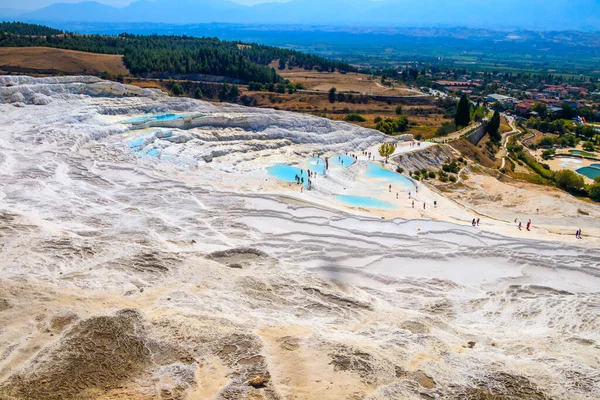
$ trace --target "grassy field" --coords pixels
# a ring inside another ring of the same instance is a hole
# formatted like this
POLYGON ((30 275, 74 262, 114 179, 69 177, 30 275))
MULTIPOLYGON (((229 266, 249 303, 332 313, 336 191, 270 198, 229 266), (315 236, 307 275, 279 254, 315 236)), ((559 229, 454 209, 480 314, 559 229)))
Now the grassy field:
POLYGON ((338 72, 329 72, 307 71, 303 69, 296 68, 291 70, 277 71, 281 76, 295 83, 300 83, 307 90, 328 92, 334 86, 338 92, 348 92, 372 95, 395 96, 409 96, 417 94, 417 92, 397 83, 393 86, 385 86, 381 84, 379 79, 364 74, 352 73, 342 74, 338 72))
POLYGON ((490 168, 494 168, 498 167, 498 162, 491 159, 485 150, 479 147, 475 146, 466 139, 462 138, 457 140, 450 142, 450 146, 451 146, 457 150, 464 156, 468 157, 468 158, 477 162, 483 166, 490 168))
POLYGON ((122 56, 116 55, 97 54, 77 51, 40 47, 8 48, 0 48, 0 70, 16 72, 35 73, 35 72, 44 73, 84 74, 97 75, 106 71, 114 75, 127 75, 129 72, 123 63, 122 56))
POLYGON ((506 133, 512 131, 512 129, 509 125, 507 121, 504 117, 501 117, 500 132, 501 134, 506 133))

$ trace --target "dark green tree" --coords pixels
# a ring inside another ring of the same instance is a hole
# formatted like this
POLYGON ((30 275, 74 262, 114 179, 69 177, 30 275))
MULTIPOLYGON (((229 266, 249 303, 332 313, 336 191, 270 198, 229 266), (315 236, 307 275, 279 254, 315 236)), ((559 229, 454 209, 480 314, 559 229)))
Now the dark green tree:
POLYGON ((329 90, 329 96, 328 94, 329 102, 331 103, 335 103, 336 99, 336 89, 337 88, 333 87, 329 90))
POLYGON ((198 85, 195 90, 194 93, 194 97, 197 99, 201 99, 203 96, 203 94, 201 89, 198 85))
POLYGON ((171 93, 172 91, 173 95, 178 96, 182 95, 184 92, 184 90, 181 84, 179 83, 175 83, 171 85, 171 93))
POLYGON ((235 83, 234 86, 233 84, 229 93, 229 99, 233 100, 239 96, 239 89, 237 85, 235 83))
POLYGON ((456 112, 455 119, 455 125, 464 127, 468 126, 470 122, 471 113, 470 106, 470 102, 467 96, 463 95, 459 100, 456 112))
POLYGON ((499 130, 500 126, 500 113, 496 110, 493 115, 490 121, 486 125, 486 131, 489 135, 491 140, 496 143, 498 143, 501 141, 502 137, 499 130))

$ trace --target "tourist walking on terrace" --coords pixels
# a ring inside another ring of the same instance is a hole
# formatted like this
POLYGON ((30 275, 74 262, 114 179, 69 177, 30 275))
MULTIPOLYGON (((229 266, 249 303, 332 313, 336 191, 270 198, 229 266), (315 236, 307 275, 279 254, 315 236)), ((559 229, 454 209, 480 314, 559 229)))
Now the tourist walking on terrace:
POLYGON ((522 224, 519 220, 518 229, 521 230, 522 230, 522 224))
POLYGON ((531 219, 529 219, 526 226, 527 231, 530 231, 531 223, 531 219))
POLYGON ((474 217, 472 221, 472 226, 475 227, 476 225, 476 220, 474 217))
POLYGON ((437 208, 437 201, 434 201, 434 208, 437 208))
POLYGON ((390 183, 389 188, 389 192, 391 192, 392 186, 390 183))
POLYGON ((412 202, 412 208, 414 208, 414 199, 412 202))
POLYGON ((396 199, 398 199, 399 195, 398 191, 396 194, 396 199))
POLYGON ((480 222, 480 218, 477 218, 476 225, 479 226, 480 222))

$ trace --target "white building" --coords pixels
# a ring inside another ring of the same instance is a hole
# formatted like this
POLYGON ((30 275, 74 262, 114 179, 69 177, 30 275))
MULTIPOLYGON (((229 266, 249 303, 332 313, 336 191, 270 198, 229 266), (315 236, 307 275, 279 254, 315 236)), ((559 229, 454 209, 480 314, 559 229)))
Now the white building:
POLYGON ((512 97, 499 94, 491 94, 486 97, 486 102, 491 103, 499 102, 503 104, 505 106, 511 106, 517 101, 516 99, 512 97))

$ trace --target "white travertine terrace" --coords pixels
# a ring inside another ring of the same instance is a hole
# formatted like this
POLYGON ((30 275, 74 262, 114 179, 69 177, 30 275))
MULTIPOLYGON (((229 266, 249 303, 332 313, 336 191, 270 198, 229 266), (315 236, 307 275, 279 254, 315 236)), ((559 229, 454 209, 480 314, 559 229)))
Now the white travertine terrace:
MULTIPOLYGON (((376 131, 305 115, 168 97, 161 93, 88 77, 0 77, 0 397, 59 398, 156 398, 166 393, 174 398, 359 399, 483 398, 483 389, 510 398, 600 399, 600 250, 552 241, 517 238, 450 221, 385 217, 349 210, 329 199, 333 192, 376 190, 360 177, 362 165, 346 169, 332 168, 329 178, 316 178, 315 192, 301 197, 298 188, 269 178, 264 168, 278 162, 300 163, 315 152, 329 154, 363 151, 387 139, 376 131), (123 120, 162 113, 188 114, 199 118, 151 123, 137 130, 123 120), (77 367, 80 352, 99 352, 108 345, 112 356, 77 367), (86 338, 113 326, 119 326, 89 346, 86 338), (263 389, 247 384, 255 375, 266 379, 263 389), (123 372, 119 372, 121 351, 125 360, 136 360, 123 372)), ((422 187, 422 196, 435 196, 422 187)))

